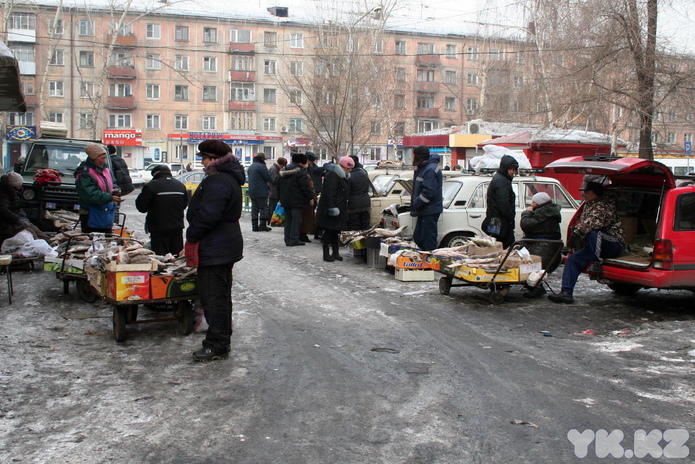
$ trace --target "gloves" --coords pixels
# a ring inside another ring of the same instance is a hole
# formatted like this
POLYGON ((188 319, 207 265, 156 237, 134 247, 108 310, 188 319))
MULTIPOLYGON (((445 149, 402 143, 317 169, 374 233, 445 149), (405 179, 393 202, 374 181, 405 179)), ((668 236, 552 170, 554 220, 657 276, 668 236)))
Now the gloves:
POLYGON ((340 210, 336 207, 332 207, 334 208, 330 208, 327 210, 327 214, 332 217, 339 216, 340 212, 340 210))

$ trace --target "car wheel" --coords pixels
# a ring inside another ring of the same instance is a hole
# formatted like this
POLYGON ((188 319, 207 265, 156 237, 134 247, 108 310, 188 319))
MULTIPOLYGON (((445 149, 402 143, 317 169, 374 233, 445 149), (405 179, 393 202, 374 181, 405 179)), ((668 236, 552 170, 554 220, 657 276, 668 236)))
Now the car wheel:
POLYGON ((607 285, 612 291, 619 295, 628 296, 632 295, 641 289, 642 287, 638 285, 621 283, 612 283, 607 285))
POLYGON ((467 244, 474 235, 462 232, 456 232, 446 235, 440 244, 440 247, 445 248, 458 247, 467 244))

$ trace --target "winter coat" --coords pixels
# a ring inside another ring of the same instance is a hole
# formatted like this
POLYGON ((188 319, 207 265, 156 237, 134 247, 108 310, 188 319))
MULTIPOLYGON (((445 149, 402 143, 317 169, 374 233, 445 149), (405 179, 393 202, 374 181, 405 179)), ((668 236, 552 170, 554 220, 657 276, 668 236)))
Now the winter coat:
POLYGON ((483 229, 485 232, 492 218, 501 218, 501 231, 499 235, 503 237, 512 232, 515 227, 514 221, 515 215, 516 196, 512 187, 512 178, 508 173, 509 166, 518 162, 512 156, 504 155, 501 160, 499 169, 494 175, 488 187, 487 194, 487 202, 486 217, 483 223, 483 229))
POLYGON ((439 214, 443 211, 443 196, 442 191, 443 179, 441 170, 438 165, 441 158, 434 153, 427 161, 417 167, 414 175, 413 190, 411 197, 411 216, 429 216, 439 214))
POLYGON ((313 197, 313 193, 309 185, 306 168, 294 163, 290 163, 285 168, 280 171, 280 175, 278 183, 279 200, 283 207, 288 208, 303 208, 308 205, 310 201, 313 197))
POLYGON ((179 236, 184 227, 184 211, 188 204, 188 193, 184 184, 173 178, 169 172, 158 172, 151 181, 144 185, 141 192, 136 199, 135 204, 138 211, 142 213, 147 213, 145 226, 147 232, 165 235, 177 233, 179 236))
POLYGON ((28 220, 25 213, 21 207, 21 198, 18 190, 8 184, 8 178, 5 174, 0 179, 0 235, 12 236, 17 232, 23 229, 28 220))
POLYGON ((348 177, 344 170, 337 164, 329 164, 323 180, 323 189, 320 197, 316 215, 316 223, 317 227, 327 230, 341 231, 347 229, 347 219, 348 200, 350 193, 350 186, 348 182, 348 177), (331 208, 338 208, 340 212, 338 216, 329 216, 327 211, 331 208))
POLYGON ((277 184, 279 177, 279 173, 281 168, 276 162, 268 169, 271 179, 268 183, 269 189, 269 198, 275 199, 279 199, 277 184))
MULTIPOLYGON (((524 238, 553 240, 560 240, 562 237, 560 226, 562 219, 560 206, 550 201, 536 207, 534 211, 524 210, 521 214, 520 225, 524 234, 524 238)), ((524 244, 531 254, 542 257, 542 266, 547 272, 551 272, 559 265, 560 260, 556 261, 550 270, 548 267, 558 247, 563 247, 562 243, 555 244, 551 243, 533 242, 529 242, 524 244)))
POLYGON ((120 188, 115 180, 111 171, 106 164, 102 167, 98 167, 93 160, 88 158, 80 164, 75 173, 76 182, 75 183, 76 189, 80 202, 80 212, 87 215, 89 211, 89 206, 98 206, 105 205, 113 201, 112 189, 120 188), (109 184, 113 185, 111 191, 107 187, 109 184), (99 176, 99 182, 94 176, 99 176))
POLYGON ((310 163, 307 169, 312 177, 313 182, 315 191, 317 195, 322 192, 322 188, 323 178, 326 173, 326 166, 319 166, 314 163, 310 163))
POLYGON ((241 215, 243 200, 241 187, 246 181, 245 170, 234 155, 229 154, 221 158, 213 160, 204 170, 207 175, 199 185, 190 201, 187 216, 189 226, 186 231, 186 237, 189 242, 199 243, 199 266, 229 265, 243 259, 243 241, 239 221, 241 215))
POLYGON ((265 164, 265 159, 254 157, 253 162, 247 171, 248 183, 248 196, 253 199, 260 198, 269 198, 269 188, 268 183, 272 181, 269 171, 265 164))
POLYGON ((615 200, 608 192, 592 200, 586 202, 581 206, 582 210, 578 221, 573 230, 583 238, 590 232, 594 230, 599 230, 617 238, 621 245, 625 245, 624 233, 621 226, 621 220, 618 214, 615 200))
POLYGON ((131 177, 130 178, 128 167, 123 158, 115 154, 110 155, 114 178, 121 189, 123 195, 130 193, 134 190, 134 188, 131 177))
POLYGON ((348 210, 353 212, 369 210, 371 209, 371 199, 369 194, 370 184, 367 172, 358 164, 351 172, 348 178, 348 182, 350 185, 350 195, 348 201, 348 210))

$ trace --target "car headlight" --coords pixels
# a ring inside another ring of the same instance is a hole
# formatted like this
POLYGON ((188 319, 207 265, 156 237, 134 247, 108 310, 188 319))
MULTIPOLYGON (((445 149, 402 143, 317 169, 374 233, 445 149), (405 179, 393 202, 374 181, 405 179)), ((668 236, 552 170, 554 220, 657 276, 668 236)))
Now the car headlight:
POLYGON ((33 200, 36 196, 36 191, 32 189, 25 189, 22 194, 23 198, 26 200, 33 200))

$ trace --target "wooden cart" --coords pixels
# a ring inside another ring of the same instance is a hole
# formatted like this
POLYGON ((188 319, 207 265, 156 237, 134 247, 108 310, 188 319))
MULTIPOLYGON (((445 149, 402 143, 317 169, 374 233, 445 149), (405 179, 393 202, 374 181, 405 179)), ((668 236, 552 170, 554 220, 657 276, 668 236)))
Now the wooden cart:
POLYGON ((136 324, 156 322, 176 321, 179 332, 184 335, 188 335, 192 333, 195 325, 192 295, 187 297, 160 299, 126 301, 118 301, 104 296, 105 301, 113 305, 113 332, 115 341, 120 343, 126 340, 126 326, 136 324), (173 311, 173 316, 167 317, 138 320, 138 306, 139 304, 160 306, 159 310, 173 311))

